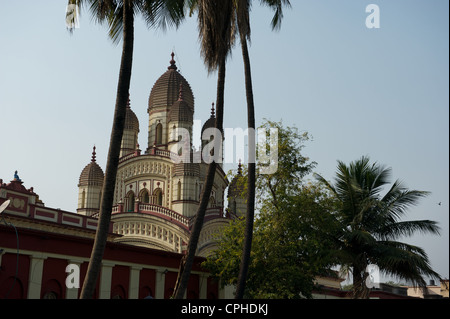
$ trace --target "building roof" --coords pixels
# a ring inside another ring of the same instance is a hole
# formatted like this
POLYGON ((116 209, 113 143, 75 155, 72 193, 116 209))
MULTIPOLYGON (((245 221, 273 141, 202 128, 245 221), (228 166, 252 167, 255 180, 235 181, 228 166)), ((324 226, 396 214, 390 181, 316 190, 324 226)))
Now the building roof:
POLYGON ((244 184, 245 180, 243 175, 242 174, 242 165, 240 162, 238 168, 238 173, 233 179, 230 183, 228 189, 228 198, 232 198, 241 197, 243 196, 243 191, 245 190, 245 186, 244 184))
POLYGON ((179 88, 182 83, 183 89, 184 101, 187 103, 192 112, 194 111, 194 97, 190 86, 186 79, 179 73, 174 58, 174 53, 172 53, 172 57, 171 64, 168 69, 155 83, 151 91, 149 99, 149 106, 148 111, 150 112, 152 108, 163 107, 170 107, 179 99, 179 88))
POLYGON ((210 118, 205 122, 202 128, 202 135, 205 130, 209 128, 215 128, 216 124, 215 109, 215 105, 216 104, 212 103, 211 114, 210 118))
POLYGON ((131 110, 130 103, 130 99, 128 99, 128 101, 126 111, 125 124, 124 129, 135 130, 133 131, 139 132, 139 121, 135 113, 131 110))
POLYGON ((192 123, 193 121, 193 113, 187 102, 184 99, 184 92, 183 85, 181 82, 179 92, 179 97, 177 101, 173 104, 169 112, 168 117, 168 121, 171 122, 185 122, 192 123))
POLYGON ((84 168, 80 176, 79 181, 79 185, 77 186, 101 186, 103 185, 104 175, 103 171, 96 161, 96 154, 95 150, 96 148, 94 145, 91 162, 84 168))

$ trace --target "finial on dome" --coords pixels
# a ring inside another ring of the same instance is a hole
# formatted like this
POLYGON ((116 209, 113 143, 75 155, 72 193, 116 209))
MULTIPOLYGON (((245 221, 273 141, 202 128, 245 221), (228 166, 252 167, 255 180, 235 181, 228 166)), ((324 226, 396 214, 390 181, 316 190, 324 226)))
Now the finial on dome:
POLYGON ((129 94, 126 107, 129 108, 131 108, 130 103, 131 99, 130 101, 130 94, 129 94))
POLYGON ((94 144, 92 155, 92 162, 96 162, 96 148, 94 144))
POLYGON ((238 170, 238 175, 242 175, 242 168, 241 159, 239 159, 238 170))
POLYGON ((170 62, 171 65, 168 68, 169 70, 174 69, 172 70, 177 70, 177 66, 175 65, 176 61, 175 62, 174 57, 175 55, 173 51, 171 55, 172 57, 172 58, 170 62))
POLYGON ((213 101, 211 111, 211 118, 215 118, 215 104, 213 101))

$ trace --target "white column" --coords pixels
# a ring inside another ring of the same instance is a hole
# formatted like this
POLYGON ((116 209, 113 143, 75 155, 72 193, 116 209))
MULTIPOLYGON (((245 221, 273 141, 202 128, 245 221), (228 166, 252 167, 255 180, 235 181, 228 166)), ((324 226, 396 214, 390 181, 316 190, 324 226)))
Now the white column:
POLYGON ((110 299, 111 297, 111 288, 112 270, 115 264, 111 263, 107 263, 103 262, 101 271, 100 284, 99 299, 110 299))
POLYGON ((207 299, 207 285, 208 275, 202 274, 200 274, 199 277, 199 299, 207 299))
POLYGON ((165 278, 166 270, 164 269, 157 269, 156 272, 155 294, 155 299, 164 299, 165 282, 165 278))
POLYGON ((130 270, 129 288, 128 297, 130 299, 138 299, 139 297, 139 284, 140 272, 142 269, 142 267, 138 267, 132 266, 130 270))
POLYGON ((27 299, 40 299, 41 290, 42 286, 42 278, 44 263, 46 257, 30 256, 30 266, 29 275, 28 292, 27 299))

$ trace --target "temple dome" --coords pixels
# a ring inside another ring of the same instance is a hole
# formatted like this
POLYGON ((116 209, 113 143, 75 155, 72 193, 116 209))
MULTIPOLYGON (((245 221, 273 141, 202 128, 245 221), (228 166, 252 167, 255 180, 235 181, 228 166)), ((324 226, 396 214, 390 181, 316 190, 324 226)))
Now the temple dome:
POLYGON ((193 121, 193 113, 186 101, 184 99, 184 91, 183 86, 184 85, 180 84, 179 96, 178 100, 174 103, 170 109, 168 116, 169 123, 170 122, 185 122, 192 123, 193 121))
POLYGON ((127 129, 139 132, 139 121, 136 115, 132 110, 130 106, 130 102, 129 101, 126 110, 125 124, 124 129, 127 130, 127 129))
POLYGON ((238 173, 233 179, 229 185, 228 190, 228 198, 238 198, 243 196, 243 193, 245 189, 246 178, 242 175, 242 166, 240 162, 238 168, 238 173))
POLYGON ((162 107, 169 108, 179 99, 179 89, 181 84, 183 86, 184 94, 184 100, 193 113, 194 111, 194 97, 190 86, 186 79, 177 71, 177 66, 175 65, 174 54, 172 52, 172 57, 171 64, 168 69, 155 83, 151 91, 149 99, 149 106, 148 111, 150 112, 152 108, 162 107))
POLYGON ((94 148, 91 162, 84 168, 81 174, 79 179, 79 183, 78 187, 83 186, 102 186, 103 184, 104 177, 104 173, 100 166, 97 164, 96 159, 95 146, 94 148))
POLYGON ((196 163, 179 163, 174 165, 174 176, 192 176, 196 177, 200 176, 200 164, 196 163))
POLYGON ((211 110, 211 114, 210 118, 206 121, 202 127, 202 135, 205 130, 209 128, 215 128, 216 121, 215 112, 215 107, 213 102, 211 110))

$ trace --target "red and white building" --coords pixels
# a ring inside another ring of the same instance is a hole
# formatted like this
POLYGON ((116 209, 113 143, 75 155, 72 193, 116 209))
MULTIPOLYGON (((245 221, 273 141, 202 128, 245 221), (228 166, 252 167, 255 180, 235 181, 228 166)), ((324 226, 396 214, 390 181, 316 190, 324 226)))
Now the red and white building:
MULTIPOLYGON (((139 121, 128 103, 115 191, 110 233, 94 298, 170 298, 177 278, 180 260, 185 252, 194 218, 198 207, 208 166, 202 159, 202 153, 194 150, 191 143, 189 153, 190 163, 179 163, 174 160, 173 147, 178 145, 180 129, 193 132, 194 96, 189 84, 178 71, 172 54, 171 64, 151 88, 147 110, 149 115, 148 132, 148 145, 144 153, 138 146, 139 121)), ((104 175, 102 168, 96 163, 95 147, 92 159, 81 172, 78 185, 78 205, 76 213, 46 207, 32 188, 27 189, 16 173, 13 180, 7 184, 0 180, 0 205, 10 199, 10 205, 2 214, 0 226, 0 298, 77 298, 81 292, 79 288, 68 288, 65 282, 69 274, 65 272, 68 265, 79 270, 81 285, 87 269, 97 225, 104 175)), ((197 256, 187 292, 186 298, 215 298, 232 296, 219 289, 201 266, 201 262, 215 248, 215 235, 237 215, 245 214, 243 202, 234 186, 228 201, 231 205, 225 214, 224 196, 228 181, 222 167, 218 165, 215 179, 198 246, 197 256)), ((211 115, 202 128, 202 133, 215 125, 214 108, 211 115)), ((211 140, 209 136, 206 141, 200 141, 203 145, 211 140)))
MULTIPOLYGON (((80 268, 79 278, 82 285, 88 264, 98 219, 43 206, 33 189, 26 189, 20 180, 14 180, 7 184, 0 180, 0 205, 9 199, 11 205, 1 214, 0 233, 0 298, 17 299, 35 299, 50 298, 67 299, 78 298, 81 289, 67 287, 66 281, 71 273, 66 271, 67 265, 75 265, 80 268)), ((182 254, 115 242, 121 236, 113 233, 111 224, 111 231, 105 252, 100 275, 94 297, 101 299, 119 298, 130 299, 140 299, 148 297, 163 299, 170 298, 177 278, 178 268, 182 254)), ((224 296, 217 283, 213 282, 201 265, 204 258, 198 257, 195 262, 187 291, 187 298, 218 298, 224 296)))

